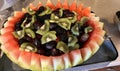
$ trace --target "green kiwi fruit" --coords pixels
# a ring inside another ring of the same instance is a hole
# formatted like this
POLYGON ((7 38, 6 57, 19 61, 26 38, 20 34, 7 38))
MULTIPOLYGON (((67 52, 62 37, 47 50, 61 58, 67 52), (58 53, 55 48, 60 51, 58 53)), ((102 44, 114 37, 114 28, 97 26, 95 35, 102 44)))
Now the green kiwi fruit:
POLYGON ((30 43, 26 42, 22 43, 20 46, 20 50, 24 51, 33 52, 37 52, 37 50, 36 46, 30 43))
POLYGON ((35 34, 34 31, 28 28, 29 29, 25 29, 25 32, 29 37, 34 38, 35 38, 35 34))
POLYGON ((45 20, 45 24, 44 25, 40 27, 41 28, 37 30, 36 33, 42 35, 43 35, 47 32, 49 31, 50 24, 48 20, 45 20))
POLYGON ((70 47, 74 47, 75 45, 78 41, 77 37, 73 35, 69 35, 68 38, 68 46, 70 47))
POLYGON ((43 35, 41 39, 41 43, 44 44, 46 43, 57 39, 56 34, 56 32, 54 31, 49 31, 47 32, 43 35))
POLYGON ((13 35, 16 37, 14 38, 20 39, 24 37, 25 33, 25 31, 24 30, 21 30, 13 32, 13 35))
POLYGON ((74 35, 79 36, 79 24, 77 22, 71 29, 71 31, 74 35))
POLYGON ((62 42, 64 41, 59 41, 57 44, 56 48, 64 52, 65 53, 69 52, 69 48, 66 43, 62 42))

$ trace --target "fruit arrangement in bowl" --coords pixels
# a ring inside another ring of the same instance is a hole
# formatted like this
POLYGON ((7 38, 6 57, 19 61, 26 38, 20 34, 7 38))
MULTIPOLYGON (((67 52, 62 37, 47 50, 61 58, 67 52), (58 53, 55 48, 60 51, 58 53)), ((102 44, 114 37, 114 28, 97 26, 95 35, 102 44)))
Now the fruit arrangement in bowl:
POLYGON ((4 22, 4 26, 1 30, 0 40, 1 46, 2 51, 15 63, 24 68, 27 69, 35 71, 53 71, 62 70, 76 66, 81 64, 87 60, 93 55, 97 52, 104 40, 105 31, 103 29, 103 23, 99 21, 99 17, 96 17, 94 13, 91 13, 90 7, 85 7, 81 4, 77 5, 75 0, 71 5, 68 5, 68 4, 67 0, 66 0, 62 3, 58 0, 57 4, 55 5, 49 0, 48 0, 45 6, 40 1, 36 8, 33 4, 30 4, 25 10, 23 7, 22 11, 15 11, 13 16, 8 18, 8 20, 5 24, 4 22))

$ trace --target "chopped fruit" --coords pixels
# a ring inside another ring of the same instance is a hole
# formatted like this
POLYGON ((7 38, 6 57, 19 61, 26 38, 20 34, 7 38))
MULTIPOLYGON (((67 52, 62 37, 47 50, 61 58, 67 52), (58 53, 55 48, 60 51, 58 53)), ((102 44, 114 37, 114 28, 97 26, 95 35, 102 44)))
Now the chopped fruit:
POLYGON ((69 35, 68 38, 68 46, 70 47, 74 47, 75 45, 78 41, 77 37, 72 35, 69 35))
POLYGON ((90 26, 89 26, 85 28, 84 31, 86 33, 92 32, 93 30, 94 29, 90 26))
POLYGON ((57 44, 56 48, 66 53, 69 52, 69 48, 68 47, 64 42, 60 41, 57 43, 57 44))
POLYGON ((2 29, 0 31, 0 42, 1 50, 14 62, 26 69, 29 69, 33 71, 60 71, 80 64, 87 60, 93 55, 97 52, 104 40, 105 30, 104 32, 103 27, 104 23, 100 22, 99 17, 94 16, 96 15, 91 15, 91 12, 90 7, 85 8, 82 4, 78 5, 77 6, 76 0, 70 5, 68 5, 68 0, 64 0, 64 3, 62 3, 58 0, 57 5, 53 5, 53 3, 49 0, 48 0, 45 6, 44 7, 40 1, 38 5, 39 6, 35 6, 31 3, 27 9, 22 9, 22 12, 18 11, 14 13, 13 17, 9 17, 7 21, 4 25, 2 29))
POLYGON ((17 31, 13 32, 14 37, 18 39, 20 39, 24 37, 25 33, 25 31, 23 30, 19 30, 21 31, 17 31))
POLYGON ((71 24, 71 22, 66 18, 61 18, 60 20, 59 18, 59 22, 58 25, 66 30, 70 30, 71 24))
POLYGON ((46 43, 57 39, 56 34, 55 36, 56 32, 55 31, 52 31, 48 32, 42 36, 41 40, 41 44, 45 44, 46 43))
POLYGON ((49 30, 50 25, 48 21, 49 20, 45 20, 45 24, 40 27, 41 28, 37 30, 36 33, 42 35, 46 34, 49 30))
POLYGON ((37 50, 36 46, 32 45, 34 44, 28 43, 26 42, 25 44, 25 42, 20 45, 20 50, 26 51, 29 52, 36 52, 37 50))
POLYGON ((35 11, 33 10, 29 7, 27 7, 27 12, 32 15, 35 14, 35 11))
POLYGON ((73 34, 78 36, 79 34, 79 24, 77 22, 72 28, 71 30, 73 34))

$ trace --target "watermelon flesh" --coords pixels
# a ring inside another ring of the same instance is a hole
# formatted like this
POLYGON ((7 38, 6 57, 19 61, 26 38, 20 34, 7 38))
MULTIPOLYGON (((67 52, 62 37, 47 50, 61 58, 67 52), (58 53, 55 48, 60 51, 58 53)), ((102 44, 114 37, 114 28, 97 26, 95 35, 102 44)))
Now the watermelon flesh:
MULTIPOLYGON (((74 11, 78 14, 77 16, 77 20, 79 20, 84 16, 88 17, 90 19, 88 23, 90 23, 88 24, 94 28, 94 29, 92 33, 91 32, 90 37, 86 43, 83 47, 83 48, 71 51, 62 55, 58 56, 48 56, 40 55, 36 53, 23 51, 19 50, 19 46, 17 41, 14 37, 12 33, 14 31, 14 27, 16 23, 17 22, 23 17, 26 11, 24 9, 22 12, 18 11, 15 12, 13 17, 9 17, 7 22, 4 24, 4 28, 2 30, 1 28, 0 43, 2 44, 1 48, 12 61, 16 63, 22 67, 26 69, 29 69, 35 71, 54 71, 66 69, 80 64, 87 60, 93 55, 97 52, 100 47, 99 46, 103 43, 104 39, 105 31, 104 32, 103 27, 104 23, 100 22, 99 23, 99 19, 92 15, 91 16, 91 12, 90 7, 84 8, 82 4, 81 4, 77 6, 76 1, 76 0, 70 5, 68 5, 68 0, 64 0, 64 2, 63 4, 58 0, 57 5, 52 5, 54 4, 50 1, 52 0, 48 0, 46 4, 46 6, 50 7, 52 9, 62 8, 72 10, 70 11, 74 11), (12 42, 9 42, 10 41, 12 42)), ((36 7, 32 4, 29 5, 32 10, 37 11, 42 4, 40 1, 37 7, 36 7)))

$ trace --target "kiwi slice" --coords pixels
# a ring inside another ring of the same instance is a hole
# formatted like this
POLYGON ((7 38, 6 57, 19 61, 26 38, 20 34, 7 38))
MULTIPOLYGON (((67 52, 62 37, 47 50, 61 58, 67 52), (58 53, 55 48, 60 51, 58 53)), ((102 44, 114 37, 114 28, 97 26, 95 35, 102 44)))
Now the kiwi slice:
POLYGON ((22 22, 21 27, 24 28, 25 28, 25 24, 27 20, 27 18, 24 18, 26 19, 22 22))
POLYGON ((71 23, 75 23, 77 21, 77 17, 75 16, 73 17, 68 17, 68 19, 69 19, 71 23))
POLYGON ((41 43, 44 44, 46 43, 57 39, 56 34, 56 32, 54 31, 49 31, 47 32, 43 35, 41 39, 41 43))
POLYGON ((59 16, 62 17, 63 15, 63 8, 60 8, 59 11, 59 16))
POLYGON ((70 47, 74 47, 75 45, 78 41, 77 37, 72 35, 69 35, 68 38, 68 46, 70 47))
POLYGON ((76 44, 72 47, 73 46, 69 47, 69 49, 70 51, 75 50, 80 48, 80 45, 78 44, 76 44))
POLYGON ((69 52, 69 46, 68 48, 67 43, 66 45, 63 41, 59 41, 57 44, 56 48, 64 52, 65 53, 69 52))
POLYGON ((79 20, 79 25, 82 26, 84 25, 82 24, 84 24, 88 21, 88 17, 82 17, 80 21, 79 20))
POLYGON ((37 49, 35 45, 31 44, 32 43, 25 42, 26 43, 22 43, 20 46, 20 50, 24 51, 33 52, 37 52, 37 49))
POLYGON ((25 31, 24 30, 21 30, 13 32, 14 37, 18 39, 20 39, 24 37, 25 33, 25 31))
POLYGON ((29 7, 27 7, 27 12, 31 15, 35 14, 35 11, 33 10, 29 7))
POLYGON ((35 38, 35 34, 34 31, 28 28, 29 29, 25 29, 25 32, 29 37, 34 38, 35 38))
POLYGON ((50 19, 53 20, 57 20, 55 21, 59 20, 59 17, 57 16, 53 13, 52 12, 50 19))
POLYGON ((27 28, 30 27, 31 29, 33 24, 36 20, 36 16, 34 15, 33 14, 31 22, 24 26, 26 27, 23 28, 27 28))
POLYGON ((73 34, 79 36, 79 24, 77 22, 72 28, 71 30, 73 34))
POLYGON ((84 31, 86 34, 93 31, 93 28, 91 26, 87 26, 84 30, 84 31))
POLYGON ((49 31, 50 24, 48 20, 45 20, 45 24, 40 27, 41 28, 37 30, 36 33, 42 35, 43 35, 47 32, 49 31))
POLYGON ((47 10, 45 10, 41 13, 37 16, 43 16, 43 15, 52 13, 52 11, 47 5, 46 9, 47 10))
POLYGON ((64 29, 66 30, 70 30, 71 26, 71 22, 66 18, 63 18, 59 19, 58 23, 59 21, 58 25, 64 29))

